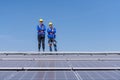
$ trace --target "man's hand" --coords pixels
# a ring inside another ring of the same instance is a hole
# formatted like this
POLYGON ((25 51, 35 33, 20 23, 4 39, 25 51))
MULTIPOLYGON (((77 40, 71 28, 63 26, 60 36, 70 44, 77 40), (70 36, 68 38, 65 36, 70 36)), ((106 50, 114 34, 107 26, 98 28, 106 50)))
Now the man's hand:
POLYGON ((54 34, 52 32, 49 34, 54 34))
POLYGON ((43 33, 43 30, 39 31, 43 33))

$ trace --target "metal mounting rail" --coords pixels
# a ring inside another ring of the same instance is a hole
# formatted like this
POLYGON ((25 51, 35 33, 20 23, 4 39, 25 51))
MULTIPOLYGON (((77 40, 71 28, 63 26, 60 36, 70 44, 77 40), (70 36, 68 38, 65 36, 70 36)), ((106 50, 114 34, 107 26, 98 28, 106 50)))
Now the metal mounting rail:
POLYGON ((0 55, 120 55, 120 52, 0 52, 0 55))
POLYGON ((0 71, 72 71, 70 70, 75 71, 107 71, 120 70, 120 67, 0 67, 0 71))
POLYGON ((120 61, 120 58, 0 58, 0 61, 120 61))

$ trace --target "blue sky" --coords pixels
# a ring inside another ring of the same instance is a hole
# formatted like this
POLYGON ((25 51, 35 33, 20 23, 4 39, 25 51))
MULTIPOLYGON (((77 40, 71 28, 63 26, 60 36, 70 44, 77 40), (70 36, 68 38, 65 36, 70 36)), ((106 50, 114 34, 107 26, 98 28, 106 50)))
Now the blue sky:
MULTIPOLYGON (((49 20, 50 21, 52 21, 57 30, 57 34, 58 48, 59 51, 120 51, 120 0, 0 0, 0 51, 37 51, 37 36, 36 25, 40 23, 38 23, 39 18, 43 18, 44 20, 44 24, 48 27, 49 20)), ((46 51, 48 51, 47 36, 46 34, 46 51)))

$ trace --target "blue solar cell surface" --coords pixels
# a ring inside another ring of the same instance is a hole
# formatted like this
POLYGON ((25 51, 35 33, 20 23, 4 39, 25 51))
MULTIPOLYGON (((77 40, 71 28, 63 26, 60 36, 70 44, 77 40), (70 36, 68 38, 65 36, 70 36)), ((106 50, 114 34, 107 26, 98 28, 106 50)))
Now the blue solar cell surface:
POLYGON ((25 71, 27 72, 23 71, 25 72, 17 72, 13 71, 15 72, 0 72, 1 76, 0 74, 0 80, 77 80, 77 79, 73 72, 69 71, 65 72, 67 71, 61 71, 63 72, 59 71, 58 72, 56 71, 47 71, 41 72, 43 71, 37 72, 38 71, 34 72, 36 71, 29 72, 25 71))
MULTIPOLYGON (((9 67, 7 68, 14 67, 49 67, 47 68, 56 67, 62 68, 69 67, 91 67, 89 68, 96 67, 120 67, 120 55, 0 55, 0 68, 3 67, 9 67)), ((1 69, 0 74, 0 80, 120 80, 120 71, 116 69, 117 70, 92 70, 74 71, 75 70, 67 71, 26 71, 2 71, 1 69)))
POLYGON ((73 71, 43 71, 45 72, 41 71, 33 71, 29 72, 27 71, 21 72, 17 71, 5 72, 1 72, 0 70, 0 80, 120 80, 120 71, 78 71, 74 73, 73 71), (77 73, 78 79, 76 76, 77 73))

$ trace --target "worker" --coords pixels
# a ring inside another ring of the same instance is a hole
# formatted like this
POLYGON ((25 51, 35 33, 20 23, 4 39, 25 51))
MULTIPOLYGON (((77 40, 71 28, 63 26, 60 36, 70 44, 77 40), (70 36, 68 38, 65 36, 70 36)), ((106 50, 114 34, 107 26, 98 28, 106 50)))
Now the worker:
POLYGON ((41 47, 42 44, 42 48, 44 52, 45 50, 45 35, 46 27, 43 23, 43 19, 40 19, 39 22, 41 24, 37 25, 38 37, 38 51, 40 51, 41 47))
POLYGON ((57 47, 56 43, 57 43, 55 39, 56 37, 56 33, 55 35, 56 31, 55 26, 54 28, 52 22, 49 22, 49 28, 47 29, 48 35, 48 40, 49 50, 52 51, 52 44, 54 46, 54 50, 57 51, 57 47))

